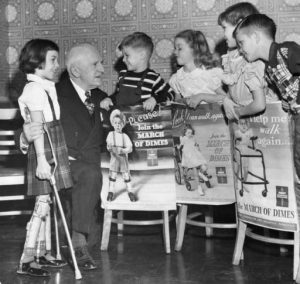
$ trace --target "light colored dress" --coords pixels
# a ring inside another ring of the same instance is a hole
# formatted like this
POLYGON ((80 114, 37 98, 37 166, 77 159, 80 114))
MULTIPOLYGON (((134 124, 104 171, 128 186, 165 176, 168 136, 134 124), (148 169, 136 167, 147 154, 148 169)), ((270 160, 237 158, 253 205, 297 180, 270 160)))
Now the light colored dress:
POLYGON ((245 60, 244 57, 239 54, 238 50, 233 50, 222 56, 222 63, 224 71, 222 81, 227 85, 228 85, 230 97, 234 102, 242 106, 245 106, 249 104, 253 101, 253 97, 252 92, 253 92, 262 88, 266 96, 267 90, 267 84, 264 77, 265 64, 260 60, 250 63, 245 60))
POLYGON ((215 94, 215 90, 221 87, 222 82, 221 80, 223 72, 222 68, 218 68, 206 69, 205 67, 197 68, 191 72, 185 72, 182 66, 176 73, 172 75, 170 79, 169 84, 175 92, 177 94, 181 94, 184 98, 192 96, 200 93, 215 94))
POLYGON ((207 162, 203 155, 200 151, 198 147, 197 143, 194 137, 189 138, 185 136, 181 138, 181 145, 183 146, 182 153, 182 166, 185 167, 190 168, 199 167, 199 166, 207 163, 207 162))

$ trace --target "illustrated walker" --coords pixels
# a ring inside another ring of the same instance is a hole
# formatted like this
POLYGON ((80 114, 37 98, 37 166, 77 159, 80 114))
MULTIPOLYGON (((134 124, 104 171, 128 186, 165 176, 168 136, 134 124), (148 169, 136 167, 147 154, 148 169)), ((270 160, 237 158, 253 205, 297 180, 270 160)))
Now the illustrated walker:
POLYGON ((234 172, 237 178, 241 183, 241 188, 239 191, 240 196, 243 196, 245 188, 244 186, 247 185, 263 185, 264 188, 262 192, 262 196, 266 198, 268 192, 267 185, 269 182, 266 177, 266 172, 264 158, 262 151, 256 148, 255 145, 255 141, 256 141, 258 137, 257 136, 253 136, 250 138, 252 145, 247 147, 253 151, 247 151, 247 153, 243 153, 236 144, 242 139, 238 138, 234 139, 235 143, 234 149, 237 151, 239 157, 237 162, 237 155, 234 155, 234 162, 239 164, 238 170, 234 172), (249 170, 248 170, 247 174, 253 177, 257 180, 255 181, 248 181, 244 178, 245 174, 243 167, 243 160, 244 158, 251 159, 260 159, 261 161, 263 173, 263 177, 260 176, 256 174, 249 170))

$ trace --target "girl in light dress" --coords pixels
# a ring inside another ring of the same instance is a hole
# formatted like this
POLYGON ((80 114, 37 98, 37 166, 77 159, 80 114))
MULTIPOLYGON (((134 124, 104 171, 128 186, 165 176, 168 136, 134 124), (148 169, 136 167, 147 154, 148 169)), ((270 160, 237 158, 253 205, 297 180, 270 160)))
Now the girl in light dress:
POLYGON ((190 107, 196 107, 200 102, 204 101, 210 103, 219 102, 221 104, 226 95, 222 88, 222 83, 221 79, 223 72, 218 58, 211 54, 205 37, 201 31, 189 30, 185 30, 178 33, 175 37, 175 53, 177 64, 182 67, 170 78, 169 84, 176 93, 177 100, 184 98, 190 107))
POLYGON ((228 53, 222 56, 222 62, 224 73, 222 80, 228 87, 229 93, 224 100, 223 104, 226 115, 229 120, 237 120, 241 117, 258 114, 265 109, 266 103, 267 84, 264 78, 264 74, 265 64, 261 61, 256 61, 249 64, 238 49, 237 43, 233 36, 233 33, 238 23, 248 15, 260 13, 252 3, 242 2, 233 5, 229 7, 218 16, 218 23, 223 29, 228 48, 228 53))
MULTIPOLYGON (((196 168, 200 179, 204 181, 207 187, 211 187, 209 180, 210 177, 207 172, 208 169, 207 162, 200 150, 199 144, 195 141, 195 131, 190 124, 186 124, 184 130, 184 136, 180 140, 180 144, 179 148, 182 148, 182 167, 187 169, 196 168)), ((198 186, 198 191, 200 195, 204 195, 204 192, 201 186, 198 186)))

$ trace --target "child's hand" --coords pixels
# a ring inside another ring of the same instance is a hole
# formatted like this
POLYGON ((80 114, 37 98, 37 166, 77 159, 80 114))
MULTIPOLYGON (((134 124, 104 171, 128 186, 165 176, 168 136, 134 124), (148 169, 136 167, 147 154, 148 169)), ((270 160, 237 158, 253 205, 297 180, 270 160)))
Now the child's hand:
POLYGON ((227 97, 226 96, 223 102, 223 105, 226 116, 229 120, 237 119, 238 120, 239 118, 235 111, 235 107, 239 106, 231 100, 227 97))
POLYGON ((295 102, 292 104, 291 105, 291 110, 296 114, 300 113, 300 105, 295 102))
POLYGON ((189 96, 186 100, 187 105, 192 108, 196 108, 201 102, 202 101, 202 97, 199 93, 199 95, 194 95, 190 97, 189 96))
POLYGON ((143 104, 143 108, 148 111, 153 111, 154 107, 155 109, 156 104, 156 100, 152 97, 148 98, 143 104))
POLYGON ((108 151, 112 151, 112 144, 107 144, 107 149, 108 151))
POLYGON ((112 107, 113 105, 111 98, 107 97, 101 101, 100 104, 100 108, 102 108, 108 111, 109 111, 111 105, 112 107))
POLYGON ((37 158, 37 163, 36 176, 40 179, 44 180, 45 179, 50 180, 51 176, 51 167, 47 161, 44 155, 37 158))

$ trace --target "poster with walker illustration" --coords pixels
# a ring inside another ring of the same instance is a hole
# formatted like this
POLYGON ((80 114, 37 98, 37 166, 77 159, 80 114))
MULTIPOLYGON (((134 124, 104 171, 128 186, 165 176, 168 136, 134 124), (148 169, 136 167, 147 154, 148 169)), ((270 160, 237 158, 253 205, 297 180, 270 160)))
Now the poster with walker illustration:
POLYGON ((238 217, 243 221, 268 228, 289 231, 298 231, 298 222, 296 202, 294 187, 294 174, 292 150, 291 121, 289 115, 282 110, 280 101, 268 104, 266 110, 263 114, 246 119, 239 120, 239 123, 231 123, 231 131, 233 146, 233 158, 238 217))
POLYGON ((176 183, 176 198, 178 203, 195 204, 220 205, 231 204, 235 202, 233 170, 230 143, 230 133, 229 128, 225 121, 221 108, 218 104, 202 104, 195 110, 179 104, 173 104, 173 121, 172 125, 173 131, 175 172, 174 172, 176 183))
POLYGON ((106 147, 107 151, 103 152, 101 165, 103 176, 103 185, 101 193, 102 207, 111 209, 118 208, 128 205, 128 210, 149 210, 153 211, 176 210, 176 198, 174 172, 173 150, 172 127, 172 113, 170 107, 156 107, 154 111, 146 111, 140 106, 135 106, 129 108, 111 111, 110 120, 112 127, 107 136, 106 141, 106 147))

